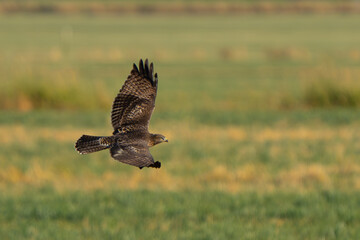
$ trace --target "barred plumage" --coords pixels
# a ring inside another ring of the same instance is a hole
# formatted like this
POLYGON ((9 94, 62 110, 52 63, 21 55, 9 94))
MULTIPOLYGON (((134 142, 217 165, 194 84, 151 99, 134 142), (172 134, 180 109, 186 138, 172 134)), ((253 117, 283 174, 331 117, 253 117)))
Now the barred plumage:
POLYGON ((86 154, 106 149, 111 147, 113 142, 116 139, 113 137, 102 137, 98 136, 82 135, 82 137, 80 137, 76 143, 75 147, 77 151, 81 154, 86 154))
POLYGON ((113 104, 111 115, 111 122, 114 130, 112 136, 107 137, 103 137, 84 135, 76 142, 75 148, 82 154, 90 153, 110 148, 110 153, 113 158, 121 162, 142 168, 149 167, 160 168, 161 162, 154 162, 152 155, 150 153, 149 148, 162 142, 167 142, 167 140, 162 134, 150 134, 148 131, 149 122, 155 105, 155 100, 157 92, 158 82, 157 73, 153 74, 153 63, 149 64, 147 58, 144 64, 140 58, 139 64, 139 68, 134 64, 130 74, 116 97, 113 104))

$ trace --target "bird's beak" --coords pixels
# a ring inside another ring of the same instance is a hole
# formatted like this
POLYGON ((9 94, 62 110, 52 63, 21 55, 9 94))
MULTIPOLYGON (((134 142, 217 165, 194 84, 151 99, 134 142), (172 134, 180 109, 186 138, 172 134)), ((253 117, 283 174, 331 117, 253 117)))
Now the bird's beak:
POLYGON ((164 142, 168 142, 168 139, 166 138, 164 138, 164 142))

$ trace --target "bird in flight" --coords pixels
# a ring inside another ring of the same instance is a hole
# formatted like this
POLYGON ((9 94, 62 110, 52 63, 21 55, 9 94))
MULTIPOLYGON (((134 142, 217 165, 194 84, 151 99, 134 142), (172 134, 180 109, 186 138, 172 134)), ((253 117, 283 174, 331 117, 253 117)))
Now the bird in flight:
POLYGON ((157 134, 149 133, 148 128, 151 116, 155 106, 155 99, 157 94, 158 80, 157 73, 153 74, 153 63, 149 64, 147 58, 144 65, 142 58, 139 62, 139 68, 134 64, 130 74, 116 97, 113 103, 111 115, 111 122, 114 130, 112 136, 98 136, 82 135, 77 141, 75 145, 76 150, 81 154, 86 154, 95 152, 106 149, 110 149, 110 153, 113 158, 123 163, 135 166, 141 169, 145 167, 160 168, 162 164, 158 161, 154 162, 152 155, 150 153, 149 148, 157 144, 169 141, 161 134, 157 134))

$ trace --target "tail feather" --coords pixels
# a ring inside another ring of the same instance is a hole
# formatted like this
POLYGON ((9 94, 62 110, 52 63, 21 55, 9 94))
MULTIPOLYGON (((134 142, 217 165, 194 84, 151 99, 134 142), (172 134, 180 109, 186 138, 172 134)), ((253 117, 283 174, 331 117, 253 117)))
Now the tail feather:
POLYGON ((75 145, 76 150, 81 154, 86 154, 103 150, 111 147, 113 138, 111 137, 92 136, 86 135, 82 135, 78 140, 75 145))

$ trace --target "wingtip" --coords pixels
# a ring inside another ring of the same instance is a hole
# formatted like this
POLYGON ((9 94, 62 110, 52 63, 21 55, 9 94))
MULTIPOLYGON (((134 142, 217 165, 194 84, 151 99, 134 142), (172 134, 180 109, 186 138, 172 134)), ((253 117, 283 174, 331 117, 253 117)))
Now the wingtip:
POLYGON ((154 83, 157 88, 158 82, 158 76, 156 72, 154 76, 155 78, 154 83))
POLYGON ((144 72, 144 66, 143 61, 144 60, 140 59, 139 64, 139 69, 141 74, 145 73, 144 72))
POLYGON ((134 62, 133 64, 133 70, 137 72, 139 72, 138 68, 134 62))
POLYGON ((145 75, 149 78, 150 78, 151 81, 152 79, 152 78, 149 68, 148 59, 146 59, 145 62, 145 75))
POLYGON ((153 86, 157 86, 157 80, 158 82, 157 76, 158 78, 157 73, 153 74, 154 70, 154 65, 152 61, 149 66, 149 61, 146 57, 145 61, 145 65, 144 62, 141 58, 139 61, 138 67, 134 62, 133 65, 133 70, 131 71, 132 73, 134 72, 141 75, 145 76, 146 78, 150 80, 150 81, 153 86))
POLYGON ((151 62, 150 65, 150 73, 152 77, 153 75, 153 62, 151 62))

